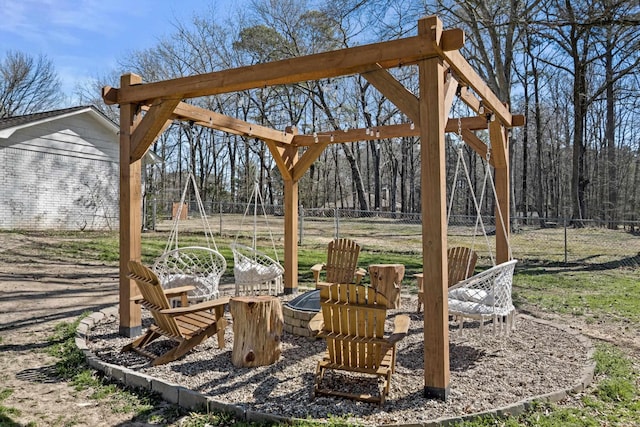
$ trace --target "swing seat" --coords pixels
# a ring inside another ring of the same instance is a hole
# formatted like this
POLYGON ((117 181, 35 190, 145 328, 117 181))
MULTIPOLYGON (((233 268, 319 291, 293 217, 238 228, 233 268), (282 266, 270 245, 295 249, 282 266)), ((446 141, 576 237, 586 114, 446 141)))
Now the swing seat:
POLYGON ((277 295, 284 292, 283 281, 284 268, 277 262, 265 254, 248 246, 236 242, 230 245, 234 256, 234 267, 235 289, 236 295, 259 295, 264 294, 273 295, 277 295))
POLYGON ((189 302, 203 301, 219 298, 219 282, 226 269, 226 259, 218 252, 210 248, 195 246, 189 246, 170 250, 159 257, 151 268, 159 278, 163 288, 168 289, 190 285, 195 288, 187 294, 189 302))
POLYGON ((459 320, 460 330, 462 332, 465 317, 480 321, 480 329, 483 330, 485 321, 493 319, 493 330, 495 335, 498 328, 508 334, 515 326, 515 317, 516 311, 512 301, 512 284, 514 271, 517 261, 516 259, 500 264, 473 276, 449 288, 448 295, 449 314, 459 320))

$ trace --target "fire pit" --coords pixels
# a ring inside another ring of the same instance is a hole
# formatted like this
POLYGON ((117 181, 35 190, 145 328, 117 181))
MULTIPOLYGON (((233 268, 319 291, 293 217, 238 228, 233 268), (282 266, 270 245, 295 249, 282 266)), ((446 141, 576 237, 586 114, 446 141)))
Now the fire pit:
POLYGON ((320 310, 320 290, 313 290, 302 294, 284 304, 283 309, 284 324, 283 328, 286 333, 290 333, 294 335, 311 337, 311 332, 308 328, 308 323, 320 310))

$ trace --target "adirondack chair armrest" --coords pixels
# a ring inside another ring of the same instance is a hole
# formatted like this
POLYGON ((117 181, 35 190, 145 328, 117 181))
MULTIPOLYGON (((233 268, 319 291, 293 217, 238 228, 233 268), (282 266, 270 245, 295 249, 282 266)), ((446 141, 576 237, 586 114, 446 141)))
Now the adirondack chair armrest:
POLYGON ((197 288, 193 285, 187 285, 183 286, 164 289, 164 294, 169 298, 180 296, 187 293, 188 292, 196 289, 197 288))
POLYGON ((318 263, 320 264, 316 264, 311 267, 311 271, 313 272, 314 280, 316 284, 319 282, 319 275, 322 270, 326 268, 326 264, 324 263, 318 263))
POLYGON ((312 332, 313 336, 316 336, 322 329, 324 324, 324 320, 322 312, 320 311, 312 318, 310 320, 308 324, 308 329, 312 332))
POLYGON ((391 345, 395 344, 406 336, 408 332, 410 320, 408 316, 404 315, 397 315, 394 320, 394 329, 391 335, 386 339, 391 345))
MULTIPOLYGON (((176 288, 163 289, 164 294, 169 298, 180 296, 190 291, 195 289, 195 286, 191 285, 185 285, 187 286, 175 287, 176 288)), ((130 302, 139 303, 145 298, 141 294, 130 298, 130 302)))
POLYGON ((171 315, 179 315, 208 310, 221 306, 223 306, 229 303, 229 297, 223 297, 213 300, 205 301, 200 303, 194 304, 184 307, 178 307, 166 309, 159 311, 164 314, 171 315))
POLYGON ((354 274, 355 280, 355 284, 359 284, 366 274, 366 270, 362 268, 357 268, 354 274))

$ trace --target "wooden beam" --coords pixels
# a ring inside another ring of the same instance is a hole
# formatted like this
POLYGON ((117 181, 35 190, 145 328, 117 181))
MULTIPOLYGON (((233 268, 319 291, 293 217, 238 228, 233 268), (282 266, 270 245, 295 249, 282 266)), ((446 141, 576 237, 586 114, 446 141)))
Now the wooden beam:
POLYGON ((489 137, 491 145, 491 157, 493 160, 495 167, 506 167, 508 163, 508 150, 504 129, 499 121, 489 122, 489 137))
MULTIPOLYGON (((443 76, 444 67, 439 57, 422 61, 419 65, 420 103, 421 173, 421 198, 423 271, 428 272, 430 278, 424 282, 424 396, 447 400, 449 393, 450 372, 449 361, 448 309, 447 298, 448 285, 447 270, 446 173, 445 150, 445 133, 446 113, 444 109, 444 80, 433 76, 443 76)), ((418 33, 436 40, 441 32, 441 23, 435 16, 418 21, 418 33)))
MULTIPOLYGON (((141 335, 141 305, 133 303, 132 298, 140 294, 134 281, 128 278, 128 260, 141 260, 141 160, 131 161, 131 138, 140 124, 140 111, 136 105, 126 103, 120 106, 120 206, 119 229, 120 248, 119 281, 119 316, 120 322, 119 331, 121 335, 131 337, 141 335)), ((121 87, 139 83, 141 79, 139 75, 127 74, 121 77, 121 87)))
POLYGON ((418 98, 393 77, 386 69, 379 69, 365 73, 361 75, 369 82, 383 95, 387 98, 403 112, 414 123, 419 121, 419 102, 418 98))
POLYGON ((445 93, 444 104, 444 110, 448 116, 450 114, 458 87, 458 82, 448 70, 445 73, 445 85, 444 89, 445 93))
POLYGON ((464 39, 464 33, 459 28, 441 32, 440 45, 437 49, 434 42, 419 36, 359 46, 338 50, 215 72, 132 86, 123 87, 119 89, 108 87, 103 88, 103 99, 108 104, 121 103, 147 103, 152 99, 178 96, 182 98, 191 98, 246 90, 260 87, 295 83, 349 75, 375 70, 379 68, 391 68, 416 63, 420 60, 436 56, 444 49, 459 49, 464 39))
POLYGON ((320 142, 308 147, 307 149, 296 163, 293 168, 292 175, 294 180, 297 181, 304 175, 309 168, 317 159, 328 145, 329 141, 324 142, 320 142))
POLYGON ((174 117, 183 120, 189 120, 199 125, 237 135, 256 138, 265 141, 269 140, 283 144, 290 144, 293 138, 293 134, 273 129, 241 120, 183 102, 182 102, 174 109, 174 117))
MULTIPOLYGON (((275 162, 284 180, 292 180, 292 171, 298 155, 298 147, 290 144, 285 146, 280 146, 271 140, 265 140, 265 142, 270 151, 275 162)), ((296 127, 288 127, 285 131, 286 133, 291 135, 292 137, 296 135, 298 131, 296 127)))
MULTIPOLYGON (((405 123, 405 124, 390 125, 371 128, 369 133, 364 129, 352 129, 345 131, 320 132, 317 134, 318 142, 330 144, 373 140, 403 137, 420 136, 420 127, 418 123, 412 124, 405 123)), ((469 117, 461 118, 462 128, 472 130, 486 130, 487 126, 486 117, 469 117)), ((316 144, 314 135, 295 135, 291 144, 298 146, 312 146, 316 144)), ((451 118, 446 121, 445 133, 458 132, 458 118, 451 118)))
MULTIPOLYGON (((487 122, 485 117, 466 117, 460 118, 461 124, 463 129, 474 130, 474 131, 483 130, 487 130, 487 122)), ((445 132, 458 132, 458 118, 449 118, 445 128, 445 132)))
POLYGON ((298 182, 293 180, 284 180, 284 277, 284 294, 293 294, 297 292, 298 282, 298 182))
POLYGON ((172 114, 176 106, 180 103, 180 99, 156 99, 145 114, 141 121, 136 127, 131 137, 130 145, 131 149, 131 161, 135 161, 141 159, 152 143, 158 136, 162 130, 166 128, 166 122, 172 114))
MULTIPOLYGON (((462 129, 462 137, 465 143, 475 151, 482 159, 486 159, 488 148, 486 144, 472 131, 468 129, 462 129)), ((490 157, 489 161, 492 166, 495 166, 494 159, 490 157)))
POLYGON ((472 88, 476 94, 480 97, 487 112, 493 112, 502 123, 508 127, 514 127, 513 118, 510 112, 491 90, 488 86, 466 60, 459 51, 449 51, 441 53, 445 60, 455 72, 457 77, 460 82, 465 84, 472 88))
POLYGON ((490 157, 495 158, 495 183, 497 200, 495 213, 496 223, 496 259, 497 263, 505 262, 511 259, 511 254, 509 248, 510 224, 510 185, 509 162, 509 154, 508 139, 506 131, 498 121, 490 123, 489 131, 493 155, 490 157), (502 147, 496 150, 496 146, 502 147))
POLYGON ((525 125, 526 121, 526 119, 524 115, 512 115, 512 127, 520 127, 525 125))
MULTIPOLYGON (((272 141, 265 141, 265 145, 266 144, 274 160, 283 179, 284 180, 291 180, 292 178, 291 171, 290 167, 285 160, 285 154, 287 150, 293 147, 283 147, 279 146, 272 141)), ((293 149, 297 151, 297 147, 293 149)))
POLYGON ((465 85, 460 87, 459 95, 460 99, 467 105, 475 112, 479 114, 480 101, 475 96, 465 85))

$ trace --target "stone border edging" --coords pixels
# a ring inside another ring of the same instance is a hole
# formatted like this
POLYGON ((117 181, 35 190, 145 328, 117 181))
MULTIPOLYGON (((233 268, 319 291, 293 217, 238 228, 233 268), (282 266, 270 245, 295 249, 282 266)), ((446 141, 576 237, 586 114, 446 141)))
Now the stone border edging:
MULTIPOLYGON (((82 351, 89 366, 101 372, 106 376, 126 386, 154 391, 160 394, 163 400, 191 410, 203 409, 230 412, 244 422, 279 422, 287 424, 293 421, 310 421, 306 419, 291 418, 250 410, 238 405, 228 404, 176 384, 166 382, 127 368, 102 361, 90 351, 87 345, 88 333, 95 325, 104 320, 118 315, 118 306, 113 306, 94 313, 81 320, 77 328, 75 342, 78 349, 82 351)), ((594 359, 595 348, 591 340, 579 332, 553 322, 523 314, 517 314, 523 318, 559 329, 575 337, 584 347, 587 353, 587 364, 583 368, 581 379, 571 387, 523 399, 511 405, 466 415, 435 419, 428 422, 404 424, 408 427, 421 426, 427 427, 451 425, 458 422, 474 420, 481 417, 492 416, 502 417, 521 414, 531 409, 534 402, 548 402, 553 403, 563 400, 570 394, 583 391, 594 379, 596 363, 594 359)), ((381 427, 396 427, 400 424, 381 425, 381 427)), ((322 423, 322 419, 313 421, 322 423)))

